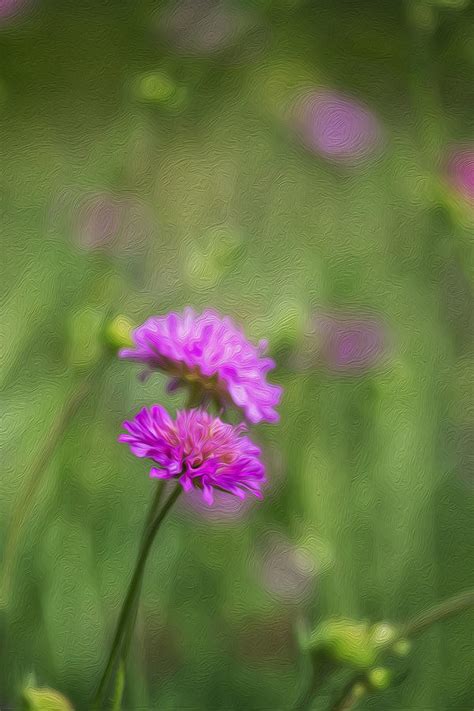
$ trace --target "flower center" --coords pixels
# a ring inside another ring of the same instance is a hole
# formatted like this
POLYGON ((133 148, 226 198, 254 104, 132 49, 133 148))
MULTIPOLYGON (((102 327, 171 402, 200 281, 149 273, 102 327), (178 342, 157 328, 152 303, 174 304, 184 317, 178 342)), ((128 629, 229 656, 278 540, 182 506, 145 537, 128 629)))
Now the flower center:
POLYGON ((193 469, 197 469, 202 465, 203 461, 203 460, 202 456, 197 456, 195 457, 189 461, 190 468, 193 469))

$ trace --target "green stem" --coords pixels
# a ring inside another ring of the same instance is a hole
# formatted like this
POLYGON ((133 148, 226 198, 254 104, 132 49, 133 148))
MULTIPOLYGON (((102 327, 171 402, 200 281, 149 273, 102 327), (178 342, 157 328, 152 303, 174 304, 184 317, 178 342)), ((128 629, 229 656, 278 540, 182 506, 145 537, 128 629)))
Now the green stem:
MULTIPOLYGON (((459 594, 422 612, 414 617, 401 627, 399 633, 381 650, 382 654, 390 650, 394 644, 402 639, 410 638, 418 635, 433 625, 474 607, 474 589, 459 594)), ((353 709, 363 694, 359 693, 363 686, 366 693, 370 691, 370 686, 364 674, 356 673, 349 681, 340 695, 330 708, 330 711, 346 711, 353 709)))
POLYGON ((330 711, 348 711, 353 708, 357 703, 364 696, 367 689, 364 683, 365 681, 365 675, 358 673, 347 682, 338 698, 331 707, 330 711))
POLYGON ((133 575, 120 613, 108 660, 95 697, 93 707, 98 710, 103 710, 103 703, 109 681, 120 654, 124 635, 128 627, 129 619, 135 608, 135 601, 139 594, 141 583, 149 553, 155 537, 163 521, 182 491, 182 485, 178 484, 165 502, 162 509, 148 529, 148 533, 144 536, 133 575))
POLYGON ((311 709, 313 700, 319 690, 323 685, 334 668, 332 664, 323 662, 319 665, 313 664, 311 674, 310 682, 302 692, 299 697, 294 706, 294 711, 308 711, 311 709))
POLYGON ((416 636, 437 622, 443 621, 462 612, 474 607, 474 590, 468 590, 453 597, 444 602, 440 603, 412 618, 403 628, 395 641, 406 638, 416 636))
POLYGON ((125 670, 124 661, 120 659, 120 661, 116 677, 116 681, 114 691, 112 706, 112 711, 121 711, 121 707, 123 694, 125 685, 125 670))
MULTIPOLYGON (((124 673, 126 660, 130 646, 136 617, 137 616, 142 585, 141 580, 135 599, 133 611, 131 612, 127 627, 123 635, 123 641, 121 655, 121 661, 124 673)), ((164 480, 158 480, 157 489, 148 512, 141 540, 141 545, 143 545, 150 527, 157 516, 165 486, 164 480)))

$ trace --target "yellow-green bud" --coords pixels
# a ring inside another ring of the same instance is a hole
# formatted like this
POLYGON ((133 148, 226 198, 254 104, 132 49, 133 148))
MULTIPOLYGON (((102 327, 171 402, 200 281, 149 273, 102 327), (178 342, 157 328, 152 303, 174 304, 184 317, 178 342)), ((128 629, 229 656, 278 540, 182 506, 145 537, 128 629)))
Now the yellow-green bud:
POLYGON ((410 652, 412 648, 412 644, 409 640, 405 639, 400 639, 393 645, 392 649, 395 654, 400 657, 406 657, 410 652))
POLYGON ((371 637, 368 623, 342 618, 335 618, 322 623, 315 631, 311 637, 310 646, 311 651, 319 656, 325 656, 340 665, 346 665, 356 669, 364 670, 369 668, 376 662, 376 648, 371 637))
POLYGON ((379 690, 381 691, 387 689, 390 685, 392 678, 392 672, 388 668, 384 667, 377 667, 370 670, 367 675, 368 681, 371 687, 375 690, 379 690))
POLYGON ((371 639, 376 647, 379 649, 388 647, 392 641, 397 637, 397 629, 392 625, 385 622, 380 623, 377 623, 372 626, 370 631, 371 635, 371 639))
POLYGON ((109 347, 115 352, 122 348, 131 347, 133 343, 131 336, 133 325, 127 317, 123 315, 119 315, 106 324, 104 331, 104 338, 107 345, 109 347))
POLYGON ((187 98, 187 92, 186 87, 178 85, 168 74, 166 71, 160 70, 145 73, 138 77, 133 84, 132 90, 135 97, 140 101, 164 106, 169 109, 178 109, 183 106, 187 98))
POLYGON ((25 711, 74 711, 73 707, 66 697, 56 690, 48 688, 25 688, 22 693, 22 699, 25 711))
POLYGON ((367 689, 365 685, 361 682, 358 682, 353 688, 352 693, 353 697, 358 700, 362 699, 366 694, 367 693, 367 689))

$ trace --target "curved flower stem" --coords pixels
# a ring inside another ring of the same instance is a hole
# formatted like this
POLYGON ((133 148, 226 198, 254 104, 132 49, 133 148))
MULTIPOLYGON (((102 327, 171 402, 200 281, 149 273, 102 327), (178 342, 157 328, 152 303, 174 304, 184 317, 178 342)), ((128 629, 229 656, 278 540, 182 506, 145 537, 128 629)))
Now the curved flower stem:
POLYGON ((108 358, 104 356, 102 362, 95 366, 93 370, 83 377, 72 387, 69 397, 53 423, 47 435, 42 449, 31 465, 27 474, 28 479, 23 491, 18 499, 11 517, 11 523, 7 534, 7 538, 4 548, 4 554, 2 568, 2 578, 0 594, 0 606, 7 605, 10 592, 9 588, 21 536, 36 495, 41 485, 45 473, 57 447, 68 429, 73 419, 83 403, 92 390, 94 384, 108 362, 108 358))
MULTIPOLYGON (((121 698, 123 694, 125 678, 125 665, 132 638, 136 617, 138 612, 139 602, 142 586, 141 580, 136 594, 133 609, 130 614, 126 628, 123 634, 123 642, 121 648, 120 661, 115 681, 114 702, 113 710, 120 709, 121 698)), ((142 546, 149 530, 158 512, 165 486, 165 480, 158 480, 156 492, 148 512, 141 540, 142 546)))
POLYGON ((102 711, 104 699, 111 676, 120 655, 123 640, 127 630, 130 618, 135 609, 136 600, 139 594, 142 580, 148 556, 155 537, 163 521, 182 491, 182 486, 178 483, 164 504, 161 510, 149 527, 141 546, 134 571, 120 614, 107 664, 100 682, 94 701, 93 707, 102 711))
MULTIPOLYGON (((413 637, 423 632, 433 625, 474 607, 474 589, 459 594, 422 612, 414 617, 401 627, 397 636, 388 643, 382 651, 388 651, 399 640, 413 637)), ((356 673, 349 681, 340 695, 330 708, 330 711, 347 711, 354 708, 363 695, 371 690, 364 674, 356 673)))
POLYGON ((364 685, 365 675, 358 673, 349 680, 344 687, 340 695, 330 708, 330 711, 348 711, 353 708, 366 692, 368 688, 364 685))
POLYGON ((323 664, 318 666, 314 665, 312 666, 310 682, 300 695, 293 708, 296 711, 306 711, 310 709, 314 698, 327 679, 334 667, 330 664, 323 664))
POLYGON ((462 612, 474 607, 474 589, 461 593, 420 613, 407 622, 403 628, 395 641, 405 638, 416 636, 437 622, 445 620, 462 612))
MULTIPOLYGON (((156 492, 148 512, 147 517, 142 535, 141 544, 143 544, 146 538, 148 532, 158 512, 165 486, 165 480, 158 480, 156 492)), ((136 596, 134 613, 130 616, 128 628, 124 635, 124 640, 121 658, 124 663, 125 661, 131 640, 135 615, 137 614, 138 608, 138 601, 141 589, 141 582, 140 584, 140 590, 136 596)))

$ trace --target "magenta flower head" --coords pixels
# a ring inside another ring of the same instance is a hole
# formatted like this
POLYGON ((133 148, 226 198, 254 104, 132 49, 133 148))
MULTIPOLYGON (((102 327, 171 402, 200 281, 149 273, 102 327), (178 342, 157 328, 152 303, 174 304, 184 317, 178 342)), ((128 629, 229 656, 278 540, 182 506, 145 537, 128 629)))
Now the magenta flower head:
POLYGON ((247 340, 246 336, 230 319, 208 309, 198 315, 189 307, 182 314, 171 313, 162 317, 152 317, 133 332, 134 348, 121 350, 119 354, 122 358, 136 360, 145 364, 151 370, 155 368, 166 372, 172 376, 170 388, 188 385, 198 389, 202 395, 208 394, 222 405, 233 404, 243 410, 249 421, 257 423, 263 420, 274 422, 279 418, 274 408, 280 401, 282 388, 267 382, 266 373, 276 366, 272 358, 262 357, 267 344, 262 341, 256 346, 247 340))
POLYGON ((244 436, 245 426, 228 424, 200 409, 178 411, 174 421, 165 409, 158 404, 149 408, 144 408, 130 421, 123 422, 128 433, 120 436, 119 441, 128 444, 133 454, 139 457, 152 459, 158 466, 150 469, 150 477, 165 479, 177 479, 186 493, 196 488, 202 491, 203 497, 208 505, 212 505, 214 488, 244 499, 248 493, 262 499, 261 487, 266 482, 264 466, 260 459, 260 451, 248 437, 244 436))
POLYGON ((381 141, 381 130, 378 120, 368 108, 351 97, 337 92, 321 89, 302 98, 297 107, 296 120, 303 141, 310 150, 319 154, 329 160, 349 164, 358 163, 373 154, 379 148, 381 141))

